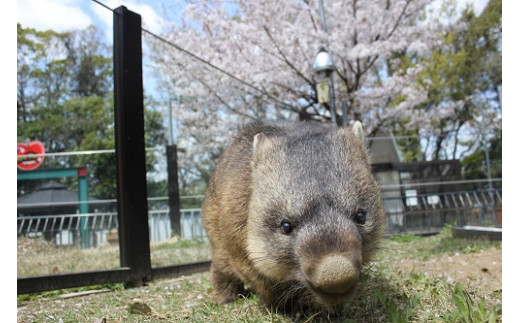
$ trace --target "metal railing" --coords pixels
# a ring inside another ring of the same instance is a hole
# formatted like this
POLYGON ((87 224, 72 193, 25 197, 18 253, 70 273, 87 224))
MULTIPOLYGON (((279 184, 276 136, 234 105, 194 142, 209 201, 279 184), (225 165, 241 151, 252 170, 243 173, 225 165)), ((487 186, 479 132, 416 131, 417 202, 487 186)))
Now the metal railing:
MULTIPOLYGON (((109 241, 112 235, 117 239, 118 222, 116 212, 106 212, 102 213, 74 214, 30 216, 17 217, 17 230, 18 236, 44 236, 46 239, 54 241, 58 245, 74 245, 78 243, 80 235, 84 234, 88 235, 90 246, 94 247, 109 241)), ((200 209, 181 209, 181 238, 186 239, 207 239, 202 223, 200 209)), ((170 221, 169 210, 154 210, 149 212, 149 218, 150 242, 157 242, 172 238, 172 233, 170 221)))
POLYGON ((502 227, 502 191, 497 189, 492 190, 451 192, 409 195, 405 196, 383 197, 387 217, 388 235, 407 234, 424 234, 440 232, 447 223, 461 226, 466 225, 502 227))
MULTIPOLYGON (((427 234, 440 232, 446 223, 461 225, 471 225, 501 227, 502 223, 502 190, 490 190, 404 195, 399 191, 383 192, 383 201, 387 218, 388 235, 409 234, 427 234)), ((18 226, 17 230, 19 236, 43 236, 59 245, 72 245, 78 243, 80 234, 88 234, 89 245, 95 247, 108 241, 111 235, 117 237, 118 224, 117 213, 112 212, 99 213, 56 215, 32 216, 18 217, 18 226)), ((208 239, 202 226, 201 211, 198 207, 190 209, 181 209, 181 239, 208 239)), ((172 234, 168 209, 149 211, 149 218, 150 242, 158 242, 171 238, 172 234)))

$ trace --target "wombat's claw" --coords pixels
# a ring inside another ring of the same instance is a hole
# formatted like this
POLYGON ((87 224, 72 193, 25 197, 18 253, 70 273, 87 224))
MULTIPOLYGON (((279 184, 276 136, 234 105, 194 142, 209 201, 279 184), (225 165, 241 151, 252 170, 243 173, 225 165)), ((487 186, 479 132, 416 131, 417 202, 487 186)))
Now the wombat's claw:
POLYGON ((301 322, 302 317, 302 313, 301 312, 298 312, 294 315, 295 316, 290 318, 292 319, 291 323, 297 323, 301 322))
POLYGON ((331 323, 336 321, 337 320, 334 320, 339 318, 340 317, 335 315, 328 312, 322 311, 313 314, 307 317, 303 317, 305 316, 300 312, 297 312, 294 317, 291 317, 292 321, 290 322, 294 323, 298 323, 302 322, 303 323, 318 322, 322 323, 323 322, 331 323))

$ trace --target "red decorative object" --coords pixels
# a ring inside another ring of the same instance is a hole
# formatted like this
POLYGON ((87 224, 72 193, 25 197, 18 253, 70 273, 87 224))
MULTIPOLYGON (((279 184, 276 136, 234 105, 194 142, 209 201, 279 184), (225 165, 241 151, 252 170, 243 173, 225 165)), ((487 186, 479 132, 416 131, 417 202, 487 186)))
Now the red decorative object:
POLYGON ((78 177, 83 177, 87 176, 87 174, 86 167, 82 166, 84 167, 79 167, 77 170, 78 177))
POLYGON ((27 144, 23 143, 18 143, 17 148, 17 167, 22 170, 26 171, 30 171, 35 169, 39 167, 43 162, 45 158, 45 149, 43 144, 39 141, 32 141, 27 144))

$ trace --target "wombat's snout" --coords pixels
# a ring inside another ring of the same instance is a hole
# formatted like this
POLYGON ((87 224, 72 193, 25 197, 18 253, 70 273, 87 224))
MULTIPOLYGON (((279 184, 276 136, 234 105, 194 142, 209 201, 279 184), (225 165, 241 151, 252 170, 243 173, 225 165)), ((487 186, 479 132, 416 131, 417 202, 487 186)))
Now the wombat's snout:
POLYGON ((355 284, 359 276, 359 271, 349 258, 341 255, 328 255, 321 259, 312 270, 307 270, 306 275, 309 283, 319 291, 333 295, 339 295, 347 293, 355 284))

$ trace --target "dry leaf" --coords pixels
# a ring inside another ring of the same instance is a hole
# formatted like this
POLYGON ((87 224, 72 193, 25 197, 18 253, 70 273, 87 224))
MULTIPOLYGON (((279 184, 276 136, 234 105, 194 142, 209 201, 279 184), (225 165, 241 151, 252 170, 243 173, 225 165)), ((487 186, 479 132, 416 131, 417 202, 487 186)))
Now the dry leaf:
POLYGON ((132 314, 142 314, 149 315, 152 313, 152 309, 146 304, 141 302, 135 302, 129 305, 129 312, 132 314))

